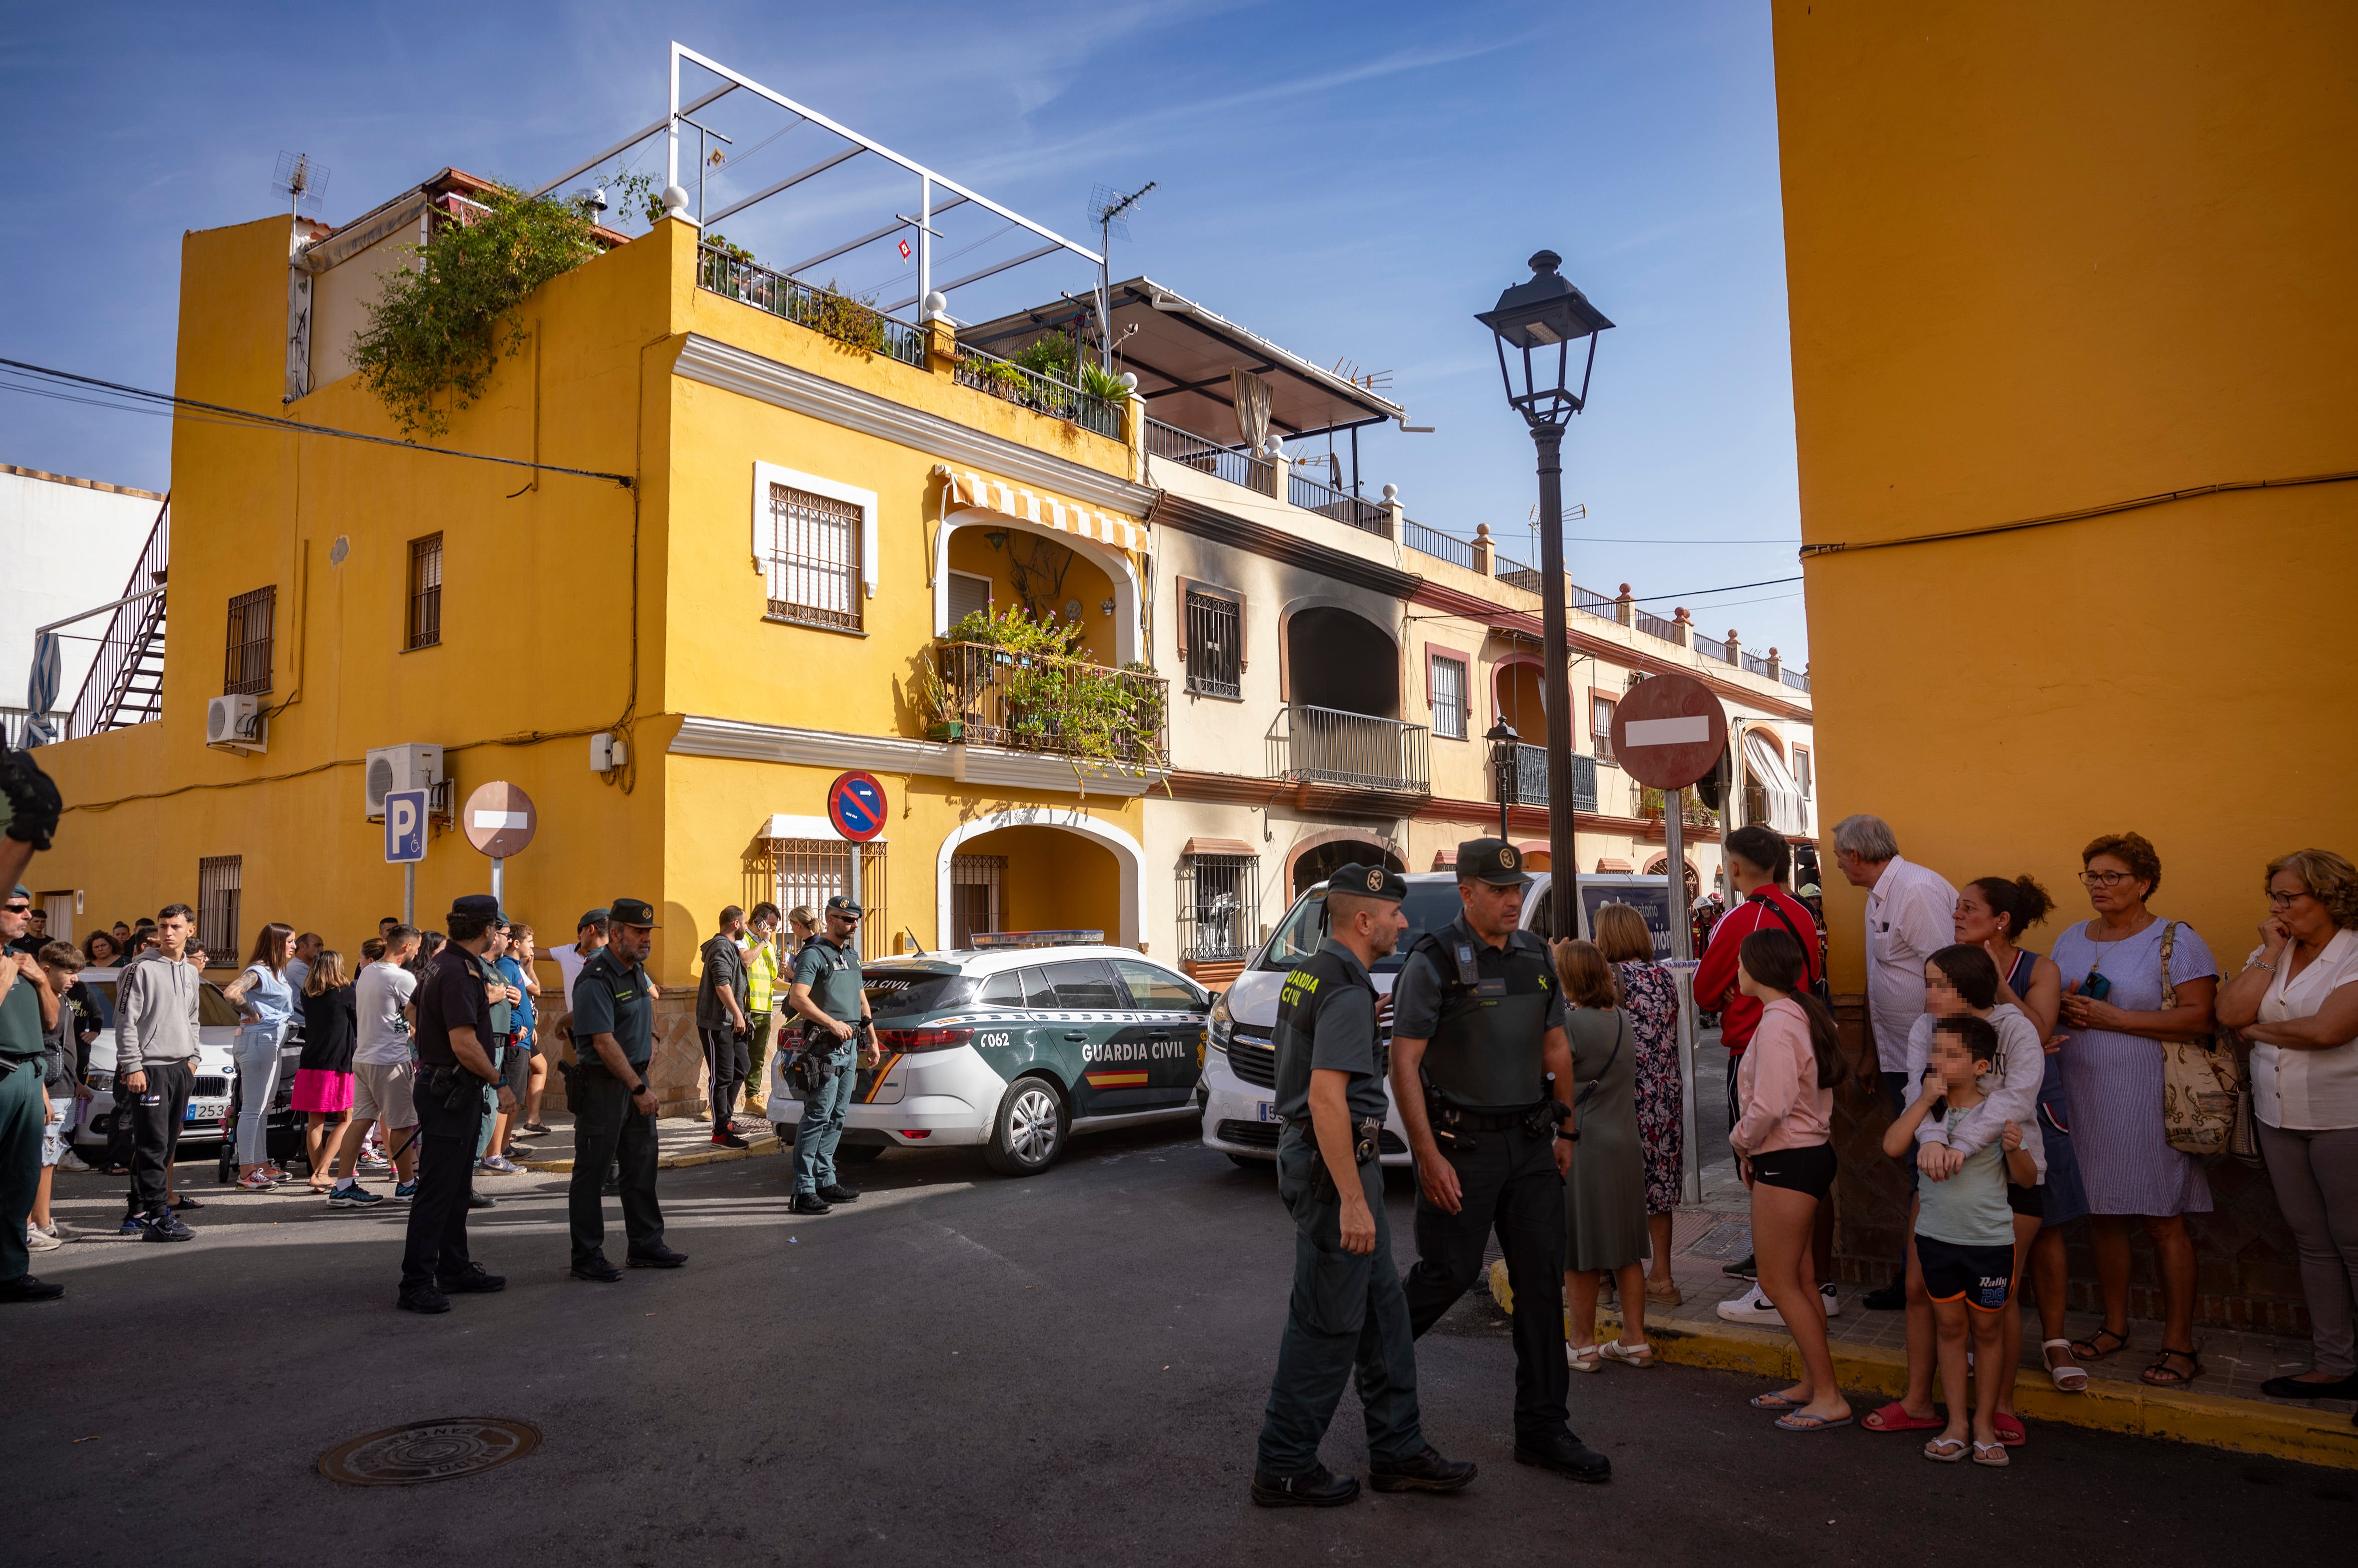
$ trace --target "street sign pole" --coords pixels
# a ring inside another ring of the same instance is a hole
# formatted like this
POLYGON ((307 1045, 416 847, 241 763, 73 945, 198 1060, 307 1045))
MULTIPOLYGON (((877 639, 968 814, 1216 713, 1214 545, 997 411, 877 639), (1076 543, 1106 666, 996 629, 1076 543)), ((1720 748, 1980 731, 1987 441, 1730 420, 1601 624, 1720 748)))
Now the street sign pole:
POLYGON ((1677 1041, 1682 1085, 1684 1160, 1682 1201, 1691 1206, 1702 1205, 1702 1162, 1694 1082, 1696 1024, 1693 968, 1693 936, 1684 872, 1682 820, 1684 791, 1665 792, 1666 846, 1671 955, 1682 966, 1674 969, 1680 998, 1677 1041))
POLYGON ((495 856, 491 858, 491 892, 495 901, 500 901, 503 909, 503 857, 495 856))
POLYGON ((403 924, 414 929, 416 925, 416 862, 404 864, 403 924))
POLYGON ((402 923, 415 928, 416 864, 426 857, 430 832, 428 792, 421 790, 390 791, 384 797, 384 852, 386 862, 402 864, 404 871, 402 923))

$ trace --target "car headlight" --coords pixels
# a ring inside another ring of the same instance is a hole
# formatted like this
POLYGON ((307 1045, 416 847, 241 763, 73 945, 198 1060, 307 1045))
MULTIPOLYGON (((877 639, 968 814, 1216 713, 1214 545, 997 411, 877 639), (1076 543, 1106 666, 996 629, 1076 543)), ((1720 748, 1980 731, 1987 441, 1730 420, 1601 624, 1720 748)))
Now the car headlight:
POLYGON ((112 1092, 114 1081, 114 1076, 112 1072, 93 1071, 86 1076, 86 1085, 93 1090, 112 1092))
POLYGON ((1209 1011, 1206 1044, 1208 1049, 1223 1052, 1227 1051, 1232 1030, 1233 1023, 1227 995, 1224 991, 1216 998, 1209 1011))

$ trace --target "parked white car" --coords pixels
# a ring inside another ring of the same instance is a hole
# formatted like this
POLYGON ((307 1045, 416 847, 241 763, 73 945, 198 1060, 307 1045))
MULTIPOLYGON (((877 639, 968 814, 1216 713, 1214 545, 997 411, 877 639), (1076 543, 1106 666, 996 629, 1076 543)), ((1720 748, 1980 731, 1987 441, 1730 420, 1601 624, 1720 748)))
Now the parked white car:
MULTIPOLYGON (((241 1021, 237 1008, 211 981, 202 983, 199 1007, 199 1053, 181 1140, 183 1143, 214 1142, 225 1136, 222 1122, 230 1110, 235 1078, 233 1044, 241 1021)), ((116 988, 121 968, 86 968, 77 977, 101 1006, 103 1026, 91 1044, 85 1078, 93 1095, 74 1141, 80 1149, 101 1148, 107 1142, 114 1108, 116 988)), ((285 1049, 272 1119, 274 1125, 284 1120, 299 1048, 290 1041, 285 1049)))

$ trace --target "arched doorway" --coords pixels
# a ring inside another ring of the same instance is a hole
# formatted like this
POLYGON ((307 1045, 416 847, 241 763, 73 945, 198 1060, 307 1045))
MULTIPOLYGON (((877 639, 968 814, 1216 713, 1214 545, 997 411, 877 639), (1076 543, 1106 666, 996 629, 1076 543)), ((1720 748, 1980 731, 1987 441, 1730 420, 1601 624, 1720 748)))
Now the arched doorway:
POLYGON ((994 813, 966 824, 944 838, 937 864, 936 943, 946 947, 981 930, 1102 929, 1109 943, 1135 946, 1143 932, 1139 845, 1130 835, 1079 810, 1035 806, 994 813))
POLYGON ((1299 851, 1292 866, 1292 891, 1296 897, 1313 885, 1325 881, 1344 865, 1380 863, 1393 870, 1406 871, 1406 865, 1397 854, 1372 840, 1351 838, 1332 838, 1299 851))
POLYGON ((1496 716, 1516 730, 1524 743, 1537 745, 1544 742, 1545 730, 1541 665, 1535 656, 1517 654, 1500 661, 1494 670, 1496 716))
POLYGON ((1398 649, 1390 634, 1371 620, 1337 606, 1312 605, 1294 611, 1286 618, 1287 701, 1351 713, 1394 719, 1400 718, 1400 675, 1398 649))
POLYGON ((1063 620, 1075 611, 1085 632, 1082 656, 1113 666, 1139 657, 1139 589, 1135 570, 1122 550, 1069 533, 983 508, 965 507, 946 514, 936 540, 934 633, 939 636, 980 600, 991 600, 1001 611, 1022 602, 1063 620))
MULTIPOLYGON (((1701 881, 1699 870, 1693 861, 1683 861, 1688 897, 1690 906, 1699 895, 1701 881)), ((1664 874, 1669 864, 1667 853, 1654 857, 1646 866, 1644 875, 1664 874)))

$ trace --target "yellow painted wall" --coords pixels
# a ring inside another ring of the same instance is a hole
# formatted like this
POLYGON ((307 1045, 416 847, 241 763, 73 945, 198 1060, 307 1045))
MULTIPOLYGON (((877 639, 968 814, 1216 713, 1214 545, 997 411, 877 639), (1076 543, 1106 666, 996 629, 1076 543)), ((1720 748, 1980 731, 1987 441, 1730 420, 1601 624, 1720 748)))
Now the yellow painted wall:
MULTIPOLYGON (((2358 131, 2347 61, 2358 56, 2358 9, 2330 3, 2234 7, 2176 0, 2138 7, 1777 0, 1774 20, 1802 526, 1812 546, 1972 528, 2189 487, 2358 468, 2358 207, 2349 200, 2358 131)), ((1959 881, 1988 873, 2038 873, 2072 918, 2087 909, 2071 879, 2089 838, 2132 827, 2156 841, 2166 872, 2155 909, 2190 921, 2232 968, 2252 944, 2265 860, 2303 844, 2354 850, 2347 805, 2358 770, 2353 654, 2334 611, 2358 570, 2358 484, 2218 495, 2032 531, 1818 557, 1806 563, 1823 822, 1867 810, 1893 822, 1904 852, 1959 881)), ((1860 989, 1859 895, 1836 880, 1829 891, 1838 989, 1860 989)))
POLYGON ((1005 827, 970 838, 959 846, 959 854, 999 855, 1009 858, 1001 881, 1001 925, 1008 930, 1101 928, 1109 941, 1120 941, 1120 870, 1112 852, 1086 838, 1051 827, 1005 827))

